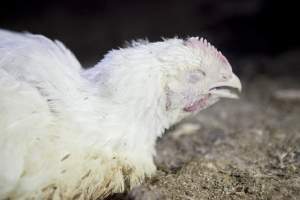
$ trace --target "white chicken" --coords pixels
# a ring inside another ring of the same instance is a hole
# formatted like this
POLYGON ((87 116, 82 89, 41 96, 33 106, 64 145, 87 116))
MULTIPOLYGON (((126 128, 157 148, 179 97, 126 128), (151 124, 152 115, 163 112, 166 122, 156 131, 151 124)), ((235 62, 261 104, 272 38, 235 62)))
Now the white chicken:
POLYGON ((84 70, 71 52, 60 41, 52 41, 43 36, 0 30, 0 199, 90 199, 103 198, 112 193, 121 192, 138 184, 146 177, 152 175, 156 169, 153 160, 156 139, 162 135, 164 130, 185 117, 195 113, 215 103, 221 98, 237 98, 236 90, 241 91, 241 82, 232 71, 230 64, 224 56, 205 40, 194 37, 185 40, 176 38, 152 43, 145 41, 132 43, 130 47, 110 51, 94 68, 84 70))

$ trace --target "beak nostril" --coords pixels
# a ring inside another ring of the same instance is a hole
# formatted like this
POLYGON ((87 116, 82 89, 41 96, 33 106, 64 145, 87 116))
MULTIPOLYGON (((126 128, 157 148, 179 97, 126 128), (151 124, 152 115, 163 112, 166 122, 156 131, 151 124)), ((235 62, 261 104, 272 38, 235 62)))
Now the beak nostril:
POLYGON ((221 75, 221 80, 223 81, 227 81, 228 80, 228 76, 227 76, 224 74, 221 75))

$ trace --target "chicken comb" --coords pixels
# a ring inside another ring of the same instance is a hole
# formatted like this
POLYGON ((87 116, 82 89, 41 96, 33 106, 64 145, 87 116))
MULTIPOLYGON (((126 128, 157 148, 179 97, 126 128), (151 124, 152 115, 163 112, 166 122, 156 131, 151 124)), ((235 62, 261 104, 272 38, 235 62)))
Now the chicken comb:
POLYGON ((215 56, 221 62, 225 64, 228 64, 228 61, 224 55, 212 45, 204 38, 201 37, 199 40, 199 37, 189 37, 184 43, 186 46, 194 48, 200 48, 202 50, 206 51, 206 52, 211 54, 215 56))

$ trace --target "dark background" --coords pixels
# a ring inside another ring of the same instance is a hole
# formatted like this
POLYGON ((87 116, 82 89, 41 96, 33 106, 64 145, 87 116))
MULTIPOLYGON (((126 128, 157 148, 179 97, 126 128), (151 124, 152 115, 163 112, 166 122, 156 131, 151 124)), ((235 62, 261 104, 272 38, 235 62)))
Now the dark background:
POLYGON ((124 42, 139 38, 147 38, 151 41, 160 40, 161 37, 170 37, 203 36, 216 46, 228 57, 237 73, 250 78, 260 74, 271 76, 287 76, 300 77, 300 49, 298 7, 294 1, 254 0, 169 0, 162 1, 156 0, 97 0, 83 1, 75 0, 71 1, 55 0, 51 1, 29 0, 1 1, 0 16, 0 27, 18 31, 26 31, 43 34, 53 39, 58 39, 65 43, 76 55, 84 65, 92 65, 101 59, 104 53, 110 49, 122 46, 124 42))

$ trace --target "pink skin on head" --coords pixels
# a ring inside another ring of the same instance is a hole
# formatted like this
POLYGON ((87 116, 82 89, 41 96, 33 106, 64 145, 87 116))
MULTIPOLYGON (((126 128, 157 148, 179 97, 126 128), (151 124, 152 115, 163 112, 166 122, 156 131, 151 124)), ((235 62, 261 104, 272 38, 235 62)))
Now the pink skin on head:
MULTIPOLYGON (((198 49, 203 52, 204 52, 204 55, 211 56, 213 57, 223 65, 220 65, 227 69, 226 70, 231 69, 230 65, 228 61, 225 56, 212 45, 205 39, 196 37, 192 37, 185 41, 184 40, 184 45, 185 45, 196 50, 198 49)), ((211 98, 211 94, 206 94, 202 96, 202 97, 195 101, 189 103, 182 109, 186 112, 193 112, 195 113, 206 108, 211 105, 217 101, 217 99, 213 99, 211 98)), ((171 104, 170 95, 171 92, 168 87, 167 89, 166 110, 168 110, 171 108, 171 104)), ((189 81, 193 83, 198 81, 198 77, 191 74, 189 77, 189 81)), ((228 78, 225 74, 220 81, 224 81, 228 79, 228 78)))
MULTIPOLYGON (((186 112, 196 112, 201 110, 204 109, 209 106, 210 94, 206 94, 208 95, 205 95, 201 98, 198 100, 191 103, 187 106, 186 106, 182 109, 186 112)), ((167 92, 166 106, 166 110, 169 110, 171 107, 171 101, 170 96, 172 92, 169 88, 166 88, 167 92)))
POLYGON ((208 100, 210 95, 207 95, 194 102, 190 105, 185 107, 184 108, 183 110, 187 112, 195 112, 203 109, 207 107, 208 105, 208 100))
POLYGON ((202 50, 206 51, 206 53, 214 55, 220 62, 224 64, 224 66, 229 66, 229 63, 225 56, 212 45, 205 39, 204 38, 200 38, 200 41, 198 37, 192 37, 183 43, 187 46, 193 48, 199 48, 202 50))
MULTIPOLYGON (((212 45, 205 39, 196 37, 192 37, 183 43, 188 47, 190 47, 194 49, 198 49, 205 52, 207 55, 215 57, 215 59, 219 61, 227 70, 231 67, 228 61, 225 56, 212 45)), ((196 101, 186 106, 183 110, 187 112, 196 112, 205 108, 208 107, 211 102, 210 95, 211 94, 208 94, 196 101)), ((225 80, 221 80, 224 81, 229 77, 223 76, 223 77, 221 77, 225 80)))

